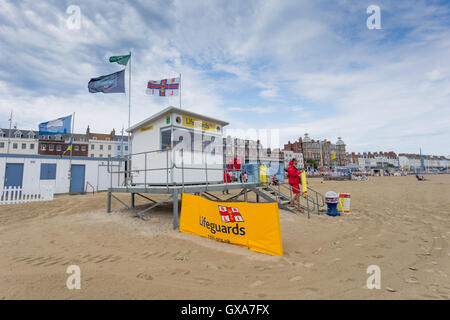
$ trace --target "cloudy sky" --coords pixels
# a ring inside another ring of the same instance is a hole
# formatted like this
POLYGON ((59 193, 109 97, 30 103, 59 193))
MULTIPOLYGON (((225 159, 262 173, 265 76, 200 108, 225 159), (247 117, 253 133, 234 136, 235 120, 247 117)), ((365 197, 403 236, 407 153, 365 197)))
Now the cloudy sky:
POLYGON ((165 0, 107 1, 70 1, 54 0, 40 1, 0 0, 0 127, 8 127, 9 112, 13 111, 13 124, 25 129, 37 129, 37 124, 75 112, 75 132, 84 132, 88 124, 96 132, 120 131, 128 122, 128 96, 124 94, 88 94, 87 84, 90 78, 118 71, 122 66, 108 62, 109 56, 132 52, 132 125, 169 105, 178 106, 178 98, 171 99, 148 96, 145 92, 147 81, 182 75, 182 107, 228 121, 232 130, 279 129, 280 143, 293 141, 307 132, 314 138, 335 140, 341 135, 349 151, 375 151, 418 152, 420 147, 425 154, 450 154, 450 4, 446 1, 365 1, 351 0, 329 1, 314 0, 203 1, 165 0), (366 21, 369 16, 366 11, 371 4, 381 7, 381 29, 368 30, 366 21), (80 29, 69 28, 73 20, 67 10, 70 5, 77 5, 81 11, 80 29))

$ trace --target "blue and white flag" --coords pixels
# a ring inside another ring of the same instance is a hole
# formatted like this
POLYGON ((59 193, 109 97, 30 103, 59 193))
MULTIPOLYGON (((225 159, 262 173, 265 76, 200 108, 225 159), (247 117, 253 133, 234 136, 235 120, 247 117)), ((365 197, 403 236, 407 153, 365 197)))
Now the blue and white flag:
POLYGON ((51 121, 40 123, 39 126, 39 135, 47 135, 66 134, 70 134, 71 132, 71 127, 72 115, 69 116, 60 118, 51 121))
POLYGON ((123 70, 118 72, 96 78, 91 79, 88 84, 88 88, 90 93, 95 93, 99 92, 108 93, 125 93, 124 74, 125 70, 123 70))

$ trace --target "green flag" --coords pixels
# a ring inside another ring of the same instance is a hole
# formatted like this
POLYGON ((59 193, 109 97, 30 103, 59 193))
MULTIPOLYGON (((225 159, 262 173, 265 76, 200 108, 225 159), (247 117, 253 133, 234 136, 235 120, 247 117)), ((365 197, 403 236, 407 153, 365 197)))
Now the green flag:
POLYGON ((124 65, 126 66, 131 56, 131 54, 127 54, 129 55, 116 56, 112 56, 109 58, 109 62, 113 63, 114 62, 118 62, 116 63, 124 65))

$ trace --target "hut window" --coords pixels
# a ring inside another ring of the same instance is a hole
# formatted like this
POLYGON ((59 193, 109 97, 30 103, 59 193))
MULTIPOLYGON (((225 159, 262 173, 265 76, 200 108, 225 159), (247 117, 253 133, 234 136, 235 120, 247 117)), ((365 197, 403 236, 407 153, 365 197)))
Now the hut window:
POLYGON ((50 164, 42 163, 41 166, 40 179, 43 180, 52 180, 56 179, 56 164, 50 164))
POLYGON ((161 150, 169 150, 171 147, 171 130, 169 129, 167 130, 162 130, 161 133, 161 150))

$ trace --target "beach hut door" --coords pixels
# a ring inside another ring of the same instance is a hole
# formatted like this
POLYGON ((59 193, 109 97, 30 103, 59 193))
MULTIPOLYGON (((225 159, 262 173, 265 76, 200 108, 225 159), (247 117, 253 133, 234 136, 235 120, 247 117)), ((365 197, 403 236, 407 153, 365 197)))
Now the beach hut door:
POLYGON ((24 165, 20 163, 7 163, 6 166, 6 172, 5 176, 4 187, 22 187, 23 179, 23 171, 24 165))
POLYGON ((73 165, 72 164, 71 169, 70 192, 71 193, 80 193, 84 191, 85 173, 85 165, 73 165))

